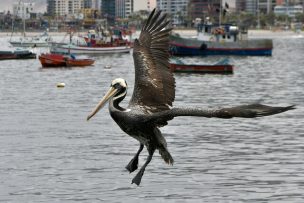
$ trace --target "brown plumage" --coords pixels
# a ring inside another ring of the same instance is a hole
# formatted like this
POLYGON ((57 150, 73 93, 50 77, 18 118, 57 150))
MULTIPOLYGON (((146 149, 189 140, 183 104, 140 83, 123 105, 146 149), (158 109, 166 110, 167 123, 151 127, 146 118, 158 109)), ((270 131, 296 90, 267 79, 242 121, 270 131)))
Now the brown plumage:
POLYGON ((170 23, 166 19, 166 15, 162 15, 160 11, 153 10, 143 27, 138 40, 135 39, 133 55, 135 67, 135 82, 133 94, 127 109, 123 108, 119 104, 125 97, 127 93, 127 84, 125 80, 121 78, 113 80, 109 91, 89 116, 88 119, 95 115, 106 103, 109 99, 109 107, 110 115, 124 132, 139 141, 140 146, 134 157, 125 168, 131 173, 138 168, 138 157, 145 145, 149 154, 146 161, 132 181, 139 186, 146 167, 152 159, 155 150, 158 150, 163 160, 169 164, 173 164, 173 159, 168 150, 166 141, 160 132, 159 127, 165 126, 169 120, 179 116, 193 116, 210 118, 213 117, 226 119, 236 117, 251 118, 271 115, 294 109, 294 106, 280 107, 274 107, 258 104, 245 105, 228 108, 211 109, 191 108, 172 108, 175 96, 175 81, 173 76, 169 69, 169 55, 168 51, 169 45, 169 34, 172 28, 165 28, 170 23))
POLYGON ((157 112, 169 109, 173 102, 175 97, 175 80, 172 73, 169 68, 169 54, 168 50, 169 36, 171 29, 163 29, 168 25, 169 21, 165 21, 166 15, 160 17, 161 11, 153 10, 141 32, 139 39, 136 39, 134 43, 133 55, 135 68, 135 82, 133 94, 130 103, 130 107, 138 105, 150 112, 157 112))

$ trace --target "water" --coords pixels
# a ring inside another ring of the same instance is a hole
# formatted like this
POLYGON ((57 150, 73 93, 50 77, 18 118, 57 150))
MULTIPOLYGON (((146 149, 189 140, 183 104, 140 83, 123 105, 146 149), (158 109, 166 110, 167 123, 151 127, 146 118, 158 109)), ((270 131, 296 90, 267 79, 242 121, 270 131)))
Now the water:
MULTIPOLYGON (((303 202, 304 180, 304 110, 303 106, 304 96, 303 90, 304 86, 304 38, 274 38, 274 52, 272 57, 230 57, 236 68, 234 75, 212 75, 176 74, 176 106, 196 106, 207 107, 232 106, 257 102, 273 105, 298 105, 296 110, 269 117, 254 119, 232 119, 228 120, 186 117, 177 118, 161 129, 167 140, 169 149, 175 160, 174 166, 166 166, 157 152, 145 173, 140 187, 130 184, 135 173, 129 174, 124 168, 138 148, 138 142, 122 132, 110 117, 107 108, 99 112, 89 123, 85 118, 107 90, 112 79, 122 76, 126 79, 130 87, 126 102, 130 99, 133 88, 134 72, 131 54, 96 57, 96 65, 85 68, 59 69, 42 69, 38 60, 15 61, 0 61, 0 161, 0 202, 130 202, 140 201, 153 202, 303 202), (59 89, 55 86, 59 82, 65 82, 67 87, 59 89), (105 65, 111 65, 112 69, 105 69, 105 65)), ((191 62, 205 61, 211 63, 219 59, 218 57, 199 58, 194 57, 185 59, 191 62)), ((144 163, 147 153, 144 149, 140 157, 140 166, 144 163)), ((1 38, 4 47, 8 38, 1 38)))

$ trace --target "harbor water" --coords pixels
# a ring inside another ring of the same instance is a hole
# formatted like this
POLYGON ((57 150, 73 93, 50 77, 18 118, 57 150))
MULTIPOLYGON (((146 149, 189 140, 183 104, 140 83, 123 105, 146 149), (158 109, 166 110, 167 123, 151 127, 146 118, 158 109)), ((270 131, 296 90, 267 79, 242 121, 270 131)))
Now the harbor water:
MULTIPOLYGON (((110 116, 106 107, 87 123, 86 117, 106 92, 112 80, 119 77, 125 78, 129 86, 128 94, 121 106, 126 106, 132 94, 134 81, 134 70, 132 54, 94 56, 95 62, 94 66, 83 68, 57 68, 43 69, 37 59, 23 60, 0 61, 0 202, 194 202, 304 202, 304 106, 304 38, 296 35, 280 37, 278 34, 274 39, 273 57, 228 57, 235 66, 233 75, 176 74, 176 93, 175 106, 194 106, 210 108, 227 107, 258 102, 275 106, 296 105, 298 109, 273 116, 251 119, 226 119, 186 117, 178 117, 161 129, 168 143, 168 148, 175 161, 173 166, 167 166, 156 152, 144 175, 140 186, 132 185, 131 181, 137 172, 131 174, 124 168, 139 148, 137 141, 122 132, 110 116), (57 83, 65 83, 65 88, 57 88, 57 83)), ((222 57, 190 57, 183 60, 193 63, 214 63, 222 57)), ((8 37, 1 37, 0 41, 4 50, 8 45, 8 37)), ((147 153, 145 149, 140 156, 139 167, 144 163, 147 153)))

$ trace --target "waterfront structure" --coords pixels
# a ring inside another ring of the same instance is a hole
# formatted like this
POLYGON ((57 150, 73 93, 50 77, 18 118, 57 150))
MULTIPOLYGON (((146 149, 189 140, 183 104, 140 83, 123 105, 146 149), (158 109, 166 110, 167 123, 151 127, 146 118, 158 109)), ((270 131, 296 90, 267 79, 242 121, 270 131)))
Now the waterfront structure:
POLYGON ((275 14, 278 15, 288 15, 290 17, 296 17, 294 16, 298 13, 303 13, 303 6, 299 5, 292 6, 278 5, 280 6, 275 6, 274 11, 275 14))
POLYGON ((236 0, 235 3, 236 8, 235 6, 236 13, 237 11, 238 13, 246 10, 246 1, 242 0, 236 0))
MULTIPOLYGON (((275 6, 294 6, 298 5, 302 7, 303 9, 304 5, 304 0, 236 0, 236 9, 238 12, 243 11, 257 15, 260 13, 268 14, 275 11, 274 10, 275 6)), ((278 7, 278 10, 282 10, 276 12, 283 12, 284 8, 282 7, 278 7)), ((297 10, 297 7, 295 8, 292 7, 291 10, 297 10)))
POLYGON ((33 13, 34 13, 34 8, 35 4, 33 3, 27 3, 19 1, 18 3, 14 3, 13 6, 13 15, 23 19, 30 19, 30 14, 33 13))
POLYGON ((268 14, 272 12, 273 12, 274 8, 276 5, 276 0, 257 0, 258 9, 260 13, 265 13, 265 14, 267 13, 268 14))
POLYGON ((47 11, 49 15, 54 16, 63 16, 70 15, 79 14, 82 8, 83 10, 84 6, 84 1, 82 0, 48 0, 47 3, 47 11))
POLYGON ((188 10, 188 16, 193 20, 200 18, 198 19, 205 19, 206 17, 217 16, 220 14, 216 11, 219 9, 220 5, 220 0, 191 0, 189 1, 188 10))
POLYGON ((187 15, 187 9, 189 1, 190 0, 157 0, 157 8, 172 16, 173 16, 172 23, 175 25, 182 24, 185 19, 187 15))
POLYGON ((156 0, 133 0, 134 2, 134 12, 143 10, 152 11, 156 6, 156 0))
POLYGON ((124 18, 128 17, 132 12, 133 14, 134 8, 134 1, 132 0, 115 0, 115 17, 120 18, 124 18))
POLYGON ((101 5, 101 11, 102 17, 106 19, 109 24, 114 24, 115 20, 116 13, 115 12, 115 0, 102 0, 101 5))
POLYGON ((101 8, 101 0, 84 0, 84 8, 87 8, 96 10, 100 10, 101 8))

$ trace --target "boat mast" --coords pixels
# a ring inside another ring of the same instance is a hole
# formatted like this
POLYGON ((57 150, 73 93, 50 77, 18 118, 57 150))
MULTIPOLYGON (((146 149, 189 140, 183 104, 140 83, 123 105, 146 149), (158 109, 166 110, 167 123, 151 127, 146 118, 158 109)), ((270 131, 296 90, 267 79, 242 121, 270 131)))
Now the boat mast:
POLYGON ((25 5, 23 1, 21 0, 19 2, 19 6, 22 6, 22 13, 23 27, 23 37, 25 37, 25 5))
POLYGON ((14 32, 14 22, 15 18, 13 14, 12 21, 12 32, 10 38, 9 42, 10 40, 10 43, 14 32))
POLYGON ((222 0, 220 0, 220 5, 219 18, 219 28, 221 25, 222 11, 222 0))

